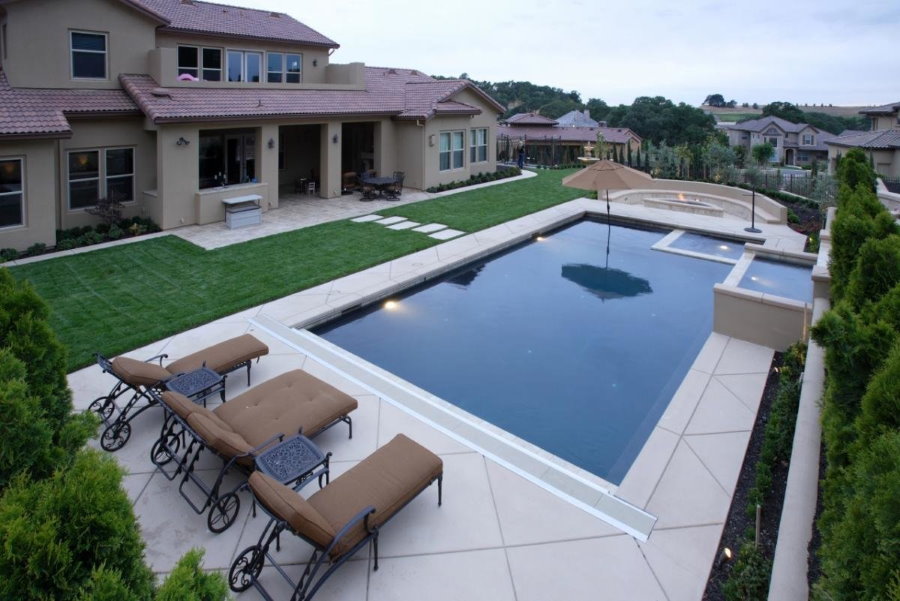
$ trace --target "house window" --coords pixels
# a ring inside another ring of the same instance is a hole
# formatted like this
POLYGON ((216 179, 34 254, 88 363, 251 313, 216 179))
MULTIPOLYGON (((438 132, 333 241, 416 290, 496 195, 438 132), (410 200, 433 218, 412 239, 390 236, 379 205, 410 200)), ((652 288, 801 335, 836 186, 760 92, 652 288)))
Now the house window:
POLYGON ((70 31, 71 51, 72 77, 79 79, 107 79, 107 38, 106 34, 70 31))
POLYGON ((178 60, 178 76, 187 74, 204 81, 221 81, 222 73, 222 50, 217 48, 201 48, 189 46, 178 46, 177 52, 178 60))
POLYGON ((809 160, 809 155, 807 154, 802 153, 798 153, 797 157, 797 161, 800 162, 808 162, 809 160))
POLYGON ((2 58, 5 60, 7 57, 7 24, 3 23, 0 27, 0 44, 2 44, 2 58))
POLYGON ((777 147, 778 145, 778 137, 769 137, 765 138, 765 141, 772 145, 773 147, 777 147))
POLYGON ((273 53, 271 52, 267 54, 267 81, 270 83, 300 83, 301 79, 301 74, 302 56, 298 54, 273 53))
POLYGON ((470 161, 471 163, 487 161, 487 128, 478 128, 472 130, 470 140, 470 161))
POLYGON ((113 148, 115 149, 73 151, 68 153, 68 174, 69 206, 70 210, 85 209, 96 205, 98 198, 111 196, 120 202, 134 201, 134 152, 132 148, 113 148))
POLYGON ((250 52, 229 50, 227 53, 227 76, 229 82, 261 82, 262 54, 257 52, 250 52))
POLYGON ((442 171, 462 168, 464 160, 464 131, 440 132, 440 150, 439 169, 442 171))
POLYGON ((802 137, 802 145, 815 145, 814 136, 810 134, 804 134, 802 137))
POLYGON ((24 225, 24 192, 23 159, 6 159, 0 161, 0 228, 24 225))

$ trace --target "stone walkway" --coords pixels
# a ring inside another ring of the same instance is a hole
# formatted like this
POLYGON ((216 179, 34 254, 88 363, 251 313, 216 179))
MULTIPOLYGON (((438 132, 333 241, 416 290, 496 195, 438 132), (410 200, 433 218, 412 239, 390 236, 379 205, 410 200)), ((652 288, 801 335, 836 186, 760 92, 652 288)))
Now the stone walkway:
POLYGON ((440 240, 448 240, 464 234, 466 232, 450 228, 444 224, 432 223, 423 225, 400 216, 385 217, 375 214, 371 214, 351 219, 352 222, 362 223, 371 222, 383 225, 388 229, 395 230, 410 230, 428 235, 433 238, 440 240))

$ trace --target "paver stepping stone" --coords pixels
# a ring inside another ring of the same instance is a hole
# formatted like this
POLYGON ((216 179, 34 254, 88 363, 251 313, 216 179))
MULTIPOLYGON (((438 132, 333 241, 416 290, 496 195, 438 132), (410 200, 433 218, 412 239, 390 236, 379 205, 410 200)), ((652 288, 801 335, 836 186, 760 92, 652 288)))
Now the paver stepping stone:
POLYGON ((354 218, 350 221, 360 223, 374 221, 379 220, 384 218, 383 216, 375 214, 369 214, 371 215, 366 215, 354 218))
POLYGON ((447 228, 447 226, 443 224, 435 223, 430 223, 414 229, 413 231, 424 233, 430 233, 447 228))
POLYGON ((456 237, 465 233, 465 232, 453 229, 443 229, 443 230, 430 234, 430 237, 440 240, 447 240, 456 237))
POLYGON ((405 221, 401 222, 392 225, 386 226, 389 228, 387 229, 398 230, 411 229, 421 224, 411 221, 405 221))
POLYGON ((390 217, 381 219, 375 222, 382 225, 389 225, 408 220, 407 218, 398 216, 390 217))

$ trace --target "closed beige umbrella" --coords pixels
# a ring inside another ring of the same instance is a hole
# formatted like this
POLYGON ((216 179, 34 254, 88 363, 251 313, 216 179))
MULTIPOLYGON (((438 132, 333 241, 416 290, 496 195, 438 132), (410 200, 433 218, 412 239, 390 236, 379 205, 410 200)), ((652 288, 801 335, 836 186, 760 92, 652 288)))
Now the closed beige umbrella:
POLYGON ((616 190, 645 188, 652 179, 649 175, 643 172, 620 164, 613 161, 604 159, 597 162, 584 169, 566 177, 561 181, 564 186, 593 191, 606 190, 607 209, 608 215, 610 210, 608 190, 616 190))

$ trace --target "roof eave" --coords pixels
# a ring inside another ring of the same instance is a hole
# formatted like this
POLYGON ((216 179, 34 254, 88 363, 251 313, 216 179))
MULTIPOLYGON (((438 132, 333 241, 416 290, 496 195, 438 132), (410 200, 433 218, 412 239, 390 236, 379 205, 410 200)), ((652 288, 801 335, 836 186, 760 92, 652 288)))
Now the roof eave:
POLYGON ((295 45, 312 46, 334 49, 340 48, 339 44, 332 41, 326 42, 304 41, 267 36, 254 36, 250 35, 213 32, 174 27, 168 26, 160 28, 162 32, 184 34, 208 38, 228 38, 250 40, 268 42, 275 42, 295 45))
POLYGON ((19 133, 7 134, 0 134, 0 140, 6 141, 19 140, 25 140, 46 139, 50 140, 59 139, 67 139, 72 137, 72 130, 67 131, 51 132, 19 133))
POLYGON ((182 117, 160 116, 152 117, 151 121, 156 124, 188 123, 199 122, 205 123, 212 122, 247 121, 249 120, 266 121, 293 119, 314 119, 326 117, 340 117, 344 118, 381 116, 397 118, 397 112, 372 111, 370 112, 360 111, 354 112, 310 113, 252 114, 230 115, 186 116, 182 117))

